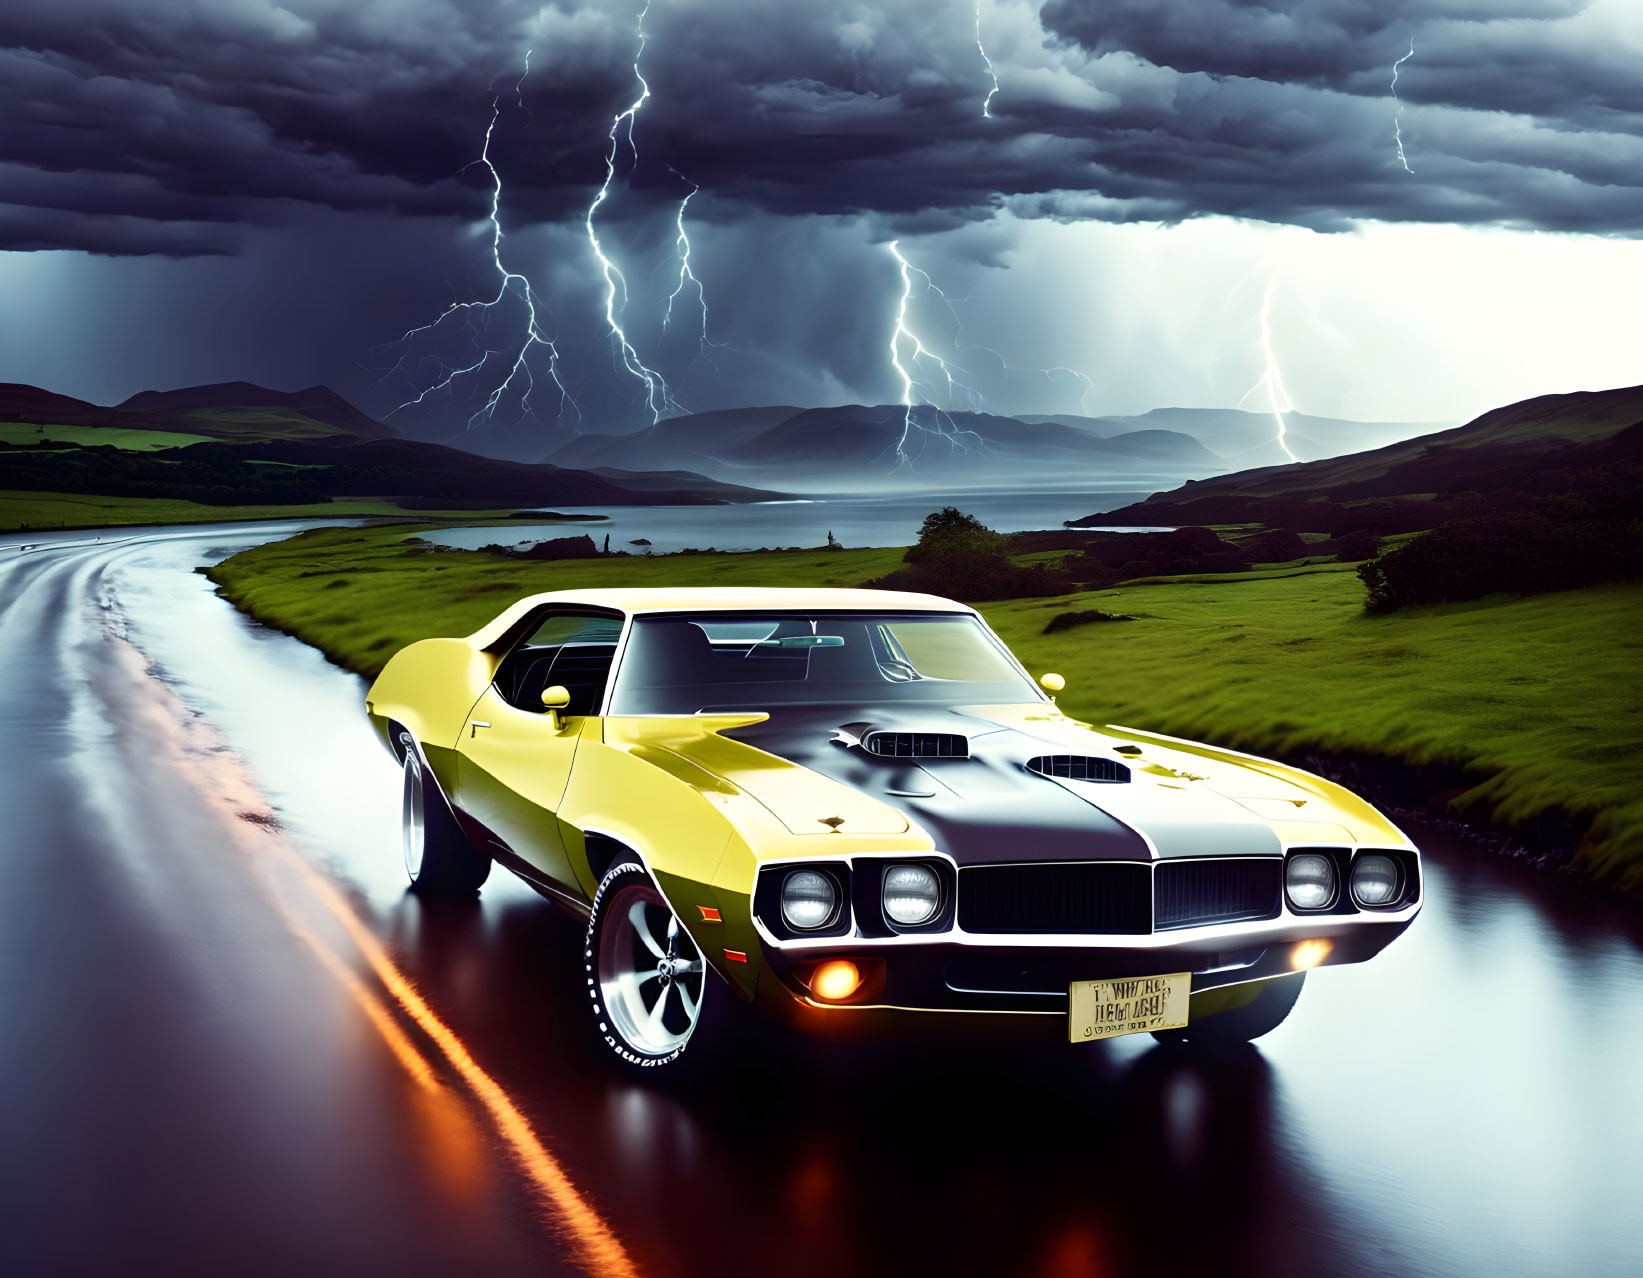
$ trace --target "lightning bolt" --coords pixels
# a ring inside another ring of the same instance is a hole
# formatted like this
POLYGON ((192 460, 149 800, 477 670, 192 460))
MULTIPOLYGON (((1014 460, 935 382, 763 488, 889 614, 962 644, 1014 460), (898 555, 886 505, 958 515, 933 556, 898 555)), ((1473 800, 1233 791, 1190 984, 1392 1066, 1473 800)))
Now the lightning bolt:
MULTIPOLYGON (((1041 375, 1053 384, 1059 373, 1077 380, 1080 388, 1078 402, 1081 413, 1088 413, 1086 398, 1093 389, 1093 381, 1083 372, 1064 366, 1041 368, 1013 368, 998 350, 981 344, 966 345, 963 338, 964 321, 954 302, 927 272, 909 262, 894 243, 890 249, 904 275, 904 288, 898 322, 904 332, 895 334, 893 340, 898 347, 904 340, 913 346, 914 359, 922 355, 938 362, 942 368, 950 406, 956 392, 962 393, 968 410, 979 411, 986 409, 987 401, 978 389, 954 378, 951 370, 967 371, 955 363, 942 361, 928 349, 906 325, 905 313, 910 300, 910 274, 916 274, 923 280, 925 289, 936 294, 954 321, 952 344, 956 349, 984 351, 994 357, 1004 371, 1041 375)), ((898 363, 898 368, 905 380, 906 372, 898 363)))
MULTIPOLYGON (((555 341, 541 329, 535 292, 526 276, 507 268, 502 257, 504 235, 500 219, 500 207, 503 188, 502 178, 489 153, 501 109, 501 94, 495 97, 480 156, 467 167, 482 166, 491 177, 492 187, 488 219, 491 226, 491 261, 499 280, 497 294, 488 300, 454 303, 428 324, 407 330, 396 344, 406 351, 384 377, 403 366, 410 343, 420 334, 434 335, 451 318, 458 315, 481 354, 474 363, 447 371, 445 375, 385 415, 385 420, 406 409, 422 405, 430 394, 452 387, 458 380, 481 373, 494 355, 505 355, 512 344, 499 350, 484 346, 474 326, 475 318, 494 310, 512 293, 524 303, 526 314, 522 337, 503 378, 492 387, 483 406, 468 418, 464 430, 470 430, 481 421, 491 421, 502 396, 522 377, 521 413, 531 413, 530 396, 536 385, 529 358, 537 346, 547 352, 547 374, 557 390, 560 399, 555 421, 562 422, 565 408, 570 407, 580 420, 580 413, 559 376, 559 354, 555 341)), ((516 100, 523 109, 522 86, 529 74, 531 51, 526 51, 522 72, 514 87, 516 100)))
POLYGON ((898 467, 912 462, 906 450, 908 441, 915 430, 935 435, 961 451, 966 451, 961 438, 968 435, 979 447, 984 443, 974 432, 958 430, 947 413, 919 394, 922 378, 913 376, 923 358, 931 360, 940 368, 946 383, 949 404, 955 389, 964 391, 973 405, 980 400, 979 393, 952 378, 953 365, 929 349, 909 326, 908 309, 912 296, 914 271, 922 275, 931 289, 935 287, 928 274, 913 266, 899 249, 899 241, 888 241, 888 250, 898 265, 902 288, 888 349, 890 361, 902 383, 903 391, 900 402, 904 407, 903 432, 894 445, 898 467), (935 429, 920 425, 915 419, 915 411, 922 399, 935 411, 935 429), (903 363, 902 348, 909 347, 911 369, 903 363))
POLYGON ((982 7, 981 0, 977 0, 975 11, 975 32, 977 48, 992 82, 992 89, 985 95, 982 106, 982 117, 991 119, 990 102, 999 91, 999 84, 995 69, 988 55, 983 42, 981 26, 982 7))
POLYGON ((693 273, 690 263, 691 246, 685 224, 686 209, 690 201, 700 190, 700 186, 669 165, 669 170, 692 188, 682 199, 678 207, 676 220, 677 234, 675 245, 679 258, 679 271, 678 282, 668 298, 662 326, 665 332, 671 321, 674 302, 689 284, 695 288, 700 310, 700 321, 697 352, 701 356, 710 342, 708 336, 708 308, 703 284, 693 273))
MULTIPOLYGON (((639 87, 638 97, 614 117, 608 136, 610 147, 607 153, 605 178, 586 213, 585 222, 589 244, 600 265, 606 286, 604 314, 614 351, 627 373, 644 386, 646 404, 654 425, 666 411, 684 411, 674 400, 665 380, 659 374, 645 365, 623 329, 620 318, 626 307, 628 290, 624 275, 603 249, 595 228, 595 216, 608 197, 615 174, 619 137, 625 121, 627 142, 635 164, 639 160, 633 133, 637 115, 651 95, 648 83, 640 70, 647 39, 643 24, 651 6, 651 0, 646 1, 636 20, 637 47, 631 70, 639 87), (622 302, 618 305, 618 288, 622 302)), ((683 205, 681 203, 680 220, 682 230, 683 205)))
POLYGON ((1408 52, 1393 64, 1390 90, 1393 98, 1397 105, 1394 117, 1394 122, 1397 156, 1406 172, 1413 173, 1407 160, 1401 134, 1401 117, 1403 113, 1403 104, 1397 93, 1397 83, 1400 67, 1413 56, 1415 51, 1414 39, 1412 35, 1408 52))
POLYGON ((1275 268, 1268 278, 1259 315, 1260 342, 1263 353, 1263 372, 1261 377, 1239 401, 1239 408, 1255 393, 1264 389, 1269 409, 1276 425, 1275 440, 1291 463, 1299 460, 1288 446, 1286 414, 1295 411, 1295 406, 1286 388, 1274 346, 1271 322, 1271 309, 1279 272, 1275 268))

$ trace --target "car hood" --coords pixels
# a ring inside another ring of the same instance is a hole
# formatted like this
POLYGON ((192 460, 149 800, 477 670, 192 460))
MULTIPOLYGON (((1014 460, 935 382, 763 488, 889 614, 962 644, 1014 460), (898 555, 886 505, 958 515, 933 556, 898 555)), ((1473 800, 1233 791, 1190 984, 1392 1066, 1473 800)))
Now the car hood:
MULTIPOLYGON (((1096 731, 1044 705, 841 709, 836 706, 776 708, 760 721, 726 725, 719 734, 835 783, 872 804, 838 807, 844 834, 893 833, 886 807, 927 832, 937 847, 963 864, 1073 859, 1144 860, 1207 855, 1254 856, 1279 854, 1283 837, 1348 842, 1353 836, 1319 794, 1262 768, 1144 739, 1140 754, 1119 754, 1116 746, 1133 746, 1128 737, 1096 731), (873 731, 959 734, 968 741, 969 757, 961 759, 888 759, 868 753, 859 742, 873 731), (1027 769, 1028 759, 1051 754, 1078 754, 1111 759, 1129 770, 1126 782, 1095 782, 1045 776, 1027 769)), ((813 809, 841 792, 823 784, 821 794, 806 789, 797 776, 770 768, 737 772, 736 782, 800 833, 824 832, 813 809)))

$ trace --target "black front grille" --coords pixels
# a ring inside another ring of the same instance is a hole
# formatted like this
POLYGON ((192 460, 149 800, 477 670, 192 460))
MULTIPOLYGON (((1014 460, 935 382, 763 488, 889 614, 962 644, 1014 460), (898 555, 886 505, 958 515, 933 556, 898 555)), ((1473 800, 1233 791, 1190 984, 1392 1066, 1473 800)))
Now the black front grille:
POLYGON ((885 757, 907 758, 964 759, 969 757, 967 737, 956 734, 916 732, 874 731, 867 734, 862 740, 863 748, 872 754, 885 757))
POLYGON ((1130 771, 1125 765, 1106 758, 1077 755, 1050 755, 1031 758, 1026 765, 1029 770, 1043 776, 1088 781, 1113 782, 1126 782, 1130 780, 1130 771))
POLYGON ((1221 860, 1163 861, 1155 869, 1155 928, 1164 929, 1272 917, 1279 911, 1283 872, 1282 860, 1275 858, 1267 860, 1235 859, 1221 860))
POLYGON ((1129 862, 1044 864, 968 867, 959 872, 958 921, 963 930, 978 933, 1079 933, 1146 934, 1151 928, 1151 873, 1149 865, 1129 862))

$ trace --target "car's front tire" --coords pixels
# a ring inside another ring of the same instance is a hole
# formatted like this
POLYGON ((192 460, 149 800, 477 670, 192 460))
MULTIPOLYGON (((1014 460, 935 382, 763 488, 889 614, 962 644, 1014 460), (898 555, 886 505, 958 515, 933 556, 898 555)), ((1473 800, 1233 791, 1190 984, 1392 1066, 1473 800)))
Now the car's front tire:
POLYGON ((1267 981, 1259 994, 1247 1004, 1194 1021, 1182 1028, 1154 1032, 1154 1037, 1161 1042, 1213 1046, 1247 1043, 1271 1031, 1285 1020, 1295 1005, 1305 981, 1305 972, 1267 981))
POLYGON ((597 1034, 622 1065, 637 1072, 675 1066, 687 1048, 702 1037, 700 1029, 716 1010, 719 980, 645 869, 636 862, 624 860, 608 870, 595 894, 584 946, 585 973, 597 1034))
POLYGON ((413 888, 420 892, 467 896, 477 892, 490 873, 492 859, 475 849, 459 827, 436 780, 428 770, 413 735, 400 728, 397 741, 402 759, 402 844, 405 867, 413 888))

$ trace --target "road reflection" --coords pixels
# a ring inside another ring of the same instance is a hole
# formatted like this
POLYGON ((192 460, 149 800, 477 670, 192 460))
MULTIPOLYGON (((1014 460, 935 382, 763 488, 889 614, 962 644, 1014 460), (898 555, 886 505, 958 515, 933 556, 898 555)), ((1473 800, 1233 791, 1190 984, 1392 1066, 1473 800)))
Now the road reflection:
MULTIPOLYGON (((359 715, 362 684, 298 643, 251 625, 213 597, 193 565, 256 534, 220 529, 201 537, 79 549, 63 607, 93 599, 150 664, 117 672, 84 635, 58 670, 41 664, 22 625, 0 614, 0 654, 39 679, 6 710, 12 730, 37 729, 43 763, 85 754, 105 793, 9 790, 19 829, 59 838, 48 800, 80 805, 85 875, 115 854, 110 813, 128 822, 121 851, 151 882, 145 907, 192 959, 169 984, 144 974, 153 937, 133 932, 130 970, 116 976, 152 1036, 209 971, 239 1017, 177 1031, 210 1071, 189 1077, 237 1114, 292 1086, 350 1096, 322 1182, 339 1197, 358 1191, 360 1236, 408 1232, 395 1272, 433 1271, 461 1240, 466 1272, 595 1270, 619 1256, 645 1275, 957 1273, 1074 1275, 1201 1272, 1256 1275, 1633 1273, 1642 1242, 1643 1116, 1634 1088, 1643 1052, 1643 959, 1637 922, 1553 879, 1427 841, 1429 907, 1414 929, 1370 965, 1314 973, 1292 1019, 1257 1046, 1210 1056, 1133 1039, 1076 1047, 957 1041, 874 1045, 802 1042, 743 1016, 727 1059, 709 1075, 667 1088, 612 1078, 582 1005, 579 922, 497 871, 477 902, 424 901, 404 892, 397 847, 398 775, 359 715), (156 678, 219 743, 222 764, 256 792, 249 801, 200 759, 166 773, 152 754, 140 766, 119 743, 142 726, 109 710, 140 680, 156 678), (243 837, 210 840, 181 797, 189 786, 209 803, 267 812, 279 828, 243 821, 243 837), (42 718, 59 712, 51 680, 113 680, 99 711, 48 732, 42 718), (271 858, 276 906, 235 895, 232 877, 271 858), (228 1063, 277 1028, 279 1070, 228 1063), (414 1169, 414 1188, 386 1192, 387 1166, 414 1169), (112 768, 152 772, 126 788, 112 768)), ((287 1205, 308 1162, 267 1165, 268 1140, 232 1123, 196 1121, 193 1090, 156 1087, 152 1101, 181 1134, 154 1171, 198 1187, 198 1164, 287 1205)), ((172 1228, 154 1244, 174 1272, 253 1272, 227 1241, 172 1228)), ((59 926, 119 919, 116 895, 44 877, 59 926)), ((114 959, 87 940, 90 971, 60 944, 45 984, 65 1000, 114 959)), ((26 1077, 58 1114, 96 1092, 95 1068, 57 1080, 37 1070, 26 1077)), ((374 1250, 329 1216, 307 1256, 400 1256, 385 1242, 374 1250)), ((224 1219, 245 1219, 245 1201, 223 1198, 224 1219)), ((0 924, 29 923, 0 901, 0 924)))

